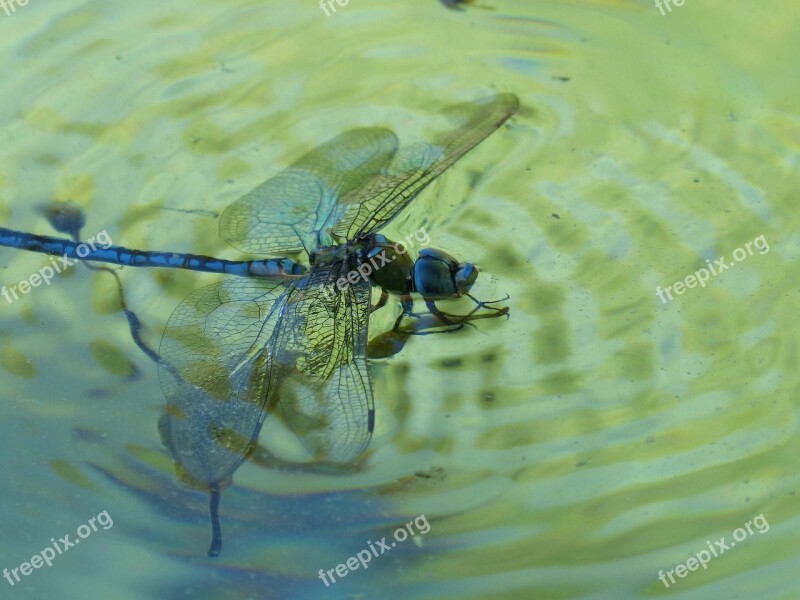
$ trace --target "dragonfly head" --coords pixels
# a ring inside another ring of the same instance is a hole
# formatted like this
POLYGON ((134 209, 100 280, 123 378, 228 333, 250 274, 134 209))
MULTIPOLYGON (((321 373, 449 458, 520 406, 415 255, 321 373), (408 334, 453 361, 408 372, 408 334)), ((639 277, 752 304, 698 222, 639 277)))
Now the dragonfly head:
POLYGON ((479 272, 476 266, 472 263, 459 263, 454 278, 458 295, 462 295, 468 293, 476 280, 479 272))
POLYGON ((421 250, 413 270, 413 280, 415 291, 427 299, 441 299, 460 296, 468 293, 477 278, 479 271, 473 263, 459 263, 455 258, 440 250, 427 248, 421 250))

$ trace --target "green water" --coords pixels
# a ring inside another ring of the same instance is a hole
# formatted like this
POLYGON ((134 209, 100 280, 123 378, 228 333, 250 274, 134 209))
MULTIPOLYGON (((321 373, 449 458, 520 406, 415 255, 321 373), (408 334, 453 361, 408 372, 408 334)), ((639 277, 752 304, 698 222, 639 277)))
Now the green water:
MULTIPOLYGON (((485 300, 510 294, 511 319, 479 321, 475 330, 412 339, 398 355, 372 363, 377 415, 376 434, 357 471, 338 476, 246 463, 222 498, 223 554, 208 560, 207 498, 178 485, 155 426, 163 401, 155 368, 131 343, 111 278, 76 267, 10 304, 0 297, 0 442, 4 499, 0 504, 0 568, 14 568, 105 510, 114 521, 12 586, 0 578, 1 598, 228 599, 317 598, 796 598, 798 507, 797 332, 797 196, 800 161, 798 4, 687 0, 664 15, 649 1, 482 0, 459 13, 433 0, 351 0, 328 17, 313 0, 29 2, 8 16, 0 9, 0 223, 9 228, 51 234, 35 204, 70 199, 87 211, 86 236, 106 231, 116 245, 241 257, 218 239, 216 219, 164 208, 218 211, 313 147, 349 127, 382 125, 412 139, 422 118, 450 104, 502 92, 515 92, 523 105, 516 116, 429 188, 384 233, 400 239, 426 225, 433 245, 482 268, 474 293, 485 300), (318 577, 422 514, 431 526, 328 587, 318 577), (659 577, 761 516, 737 545, 666 587, 659 577), (743 260, 663 303, 656 293, 722 258, 731 264, 735 255, 743 260)), ((154 344, 176 303, 215 275, 127 269, 119 272, 154 344)), ((13 285, 50 262, 44 257, 1 249, 2 284, 13 285)), ((267 420, 260 442, 273 453, 295 457, 298 442, 267 420)), ((397 306, 370 323, 374 336, 391 326, 397 306)))

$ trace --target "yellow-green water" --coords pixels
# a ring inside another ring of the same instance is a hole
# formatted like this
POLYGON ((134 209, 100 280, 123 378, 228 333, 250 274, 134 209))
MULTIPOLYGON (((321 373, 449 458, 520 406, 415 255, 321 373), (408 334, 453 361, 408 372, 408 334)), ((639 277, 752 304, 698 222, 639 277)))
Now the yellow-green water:
MULTIPOLYGON (((403 137, 419 119, 447 105, 507 90, 521 97, 520 113, 425 192, 385 233, 403 237, 425 224, 433 246, 478 263, 483 271, 474 292, 484 299, 510 294, 511 319, 479 322, 477 329, 411 340, 397 356, 372 364, 377 412, 376 434, 359 470, 344 477, 244 465, 222 499, 224 554, 207 560, 207 497, 178 486, 155 426, 163 401, 155 369, 130 342, 110 278, 76 267, 10 305, 0 298, 0 406, 3 500, 0 504, 0 568, 13 568, 105 509, 114 522, 12 587, 0 578, 1 598, 227 599, 318 598, 795 598, 798 534, 798 296, 796 275, 800 141, 797 3, 688 0, 663 16, 651 2, 485 0, 458 13, 433 0, 351 0, 327 18, 314 0, 29 2, 9 16, 0 10, 0 222, 4 227, 52 234, 34 206, 42 201, 71 199, 87 211, 86 235, 106 230, 116 244, 238 258, 218 238, 215 219, 160 208, 219 210, 320 142, 356 125, 389 125, 403 137), (317 576, 423 513, 432 527, 327 588, 317 576), (763 235, 770 247, 664 304, 654 293, 763 235), (657 577, 762 514, 769 525, 666 588, 657 577)), ((152 340, 156 340, 173 307, 190 291, 215 279, 208 274, 126 270, 119 272, 152 340)), ((17 283, 49 262, 40 256, 1 249, 2 284, 17 283)), ((268 421, 260 442, 274 448, 294 448, 268 421)), ((387 314, 371 321, 374 335, 392 324, 387 314)))

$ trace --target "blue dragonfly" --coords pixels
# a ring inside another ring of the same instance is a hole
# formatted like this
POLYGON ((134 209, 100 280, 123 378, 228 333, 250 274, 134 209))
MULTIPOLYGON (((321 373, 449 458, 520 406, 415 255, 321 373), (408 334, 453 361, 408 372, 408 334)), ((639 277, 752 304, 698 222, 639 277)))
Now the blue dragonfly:
MULTIPOLYGON (((79 241, 75 225, 53 224, 63 231, 72 231, 72 240, 0 228, 0 246, 125 266, 176 268, 236 275, 192 292, 176 308, 167 322, 158 353, 149 354, 159 365, 159 379, 167 403, 159 421, 159 431, 182 483, 209 493, 213 536, 208 556, 219 555, 222 545, 218 511, 221 491, 231 483, 234 472, 256 447, 259 432, 267 414, 276 415, 296 434, 316 462, 350 464, 367 448, 376 417, 367 362, 368 319, 371 312, 385 305, 389 294, 399 295, 402 308, 392 331, 400 332, 403 317, 423 317, 413 311, 413 293, 422 297, 430 314, 444 330, 456 329, 474 319, 507 315, 509 309, 489 306, 468 294, 479 273, 474 264, 460 262, 441 250, 423 249, 415 262, 378 231, 395 218, 427 185, 510 118, 518 108, 518 97, 508 93, 445 108, 441 113, 452 125, 426 142, 400 149, 396 135, 389 128, 367 127, 348 130, 316 148, 227 207, 220 217, 220 237, 242 252, 263 256, 287 256, 306 251, 310 269, 289 258, 230 261, 200 255, 134 250, 117 246, 89 247, 79 241), (436 301, 467 296, 476 304, 466 316, 441 312, 436 301), (369 277, 352 276, 380 255, 385 266, 370 270, 369 277), (379 301, 372 307, 372 285, 382 290, 379 301)), ((141 345, 134 322, 129 318, 134 339, 141 345)))

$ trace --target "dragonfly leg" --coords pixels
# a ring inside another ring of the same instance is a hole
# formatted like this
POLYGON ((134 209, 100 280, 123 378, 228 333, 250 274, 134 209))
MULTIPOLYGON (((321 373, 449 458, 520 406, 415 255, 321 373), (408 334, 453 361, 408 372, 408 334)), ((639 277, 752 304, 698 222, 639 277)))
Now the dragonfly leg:
POLYGON ((400 332, 400 328, 402 321, 405 316, 416 316, 413 312, 413 300, 409 294, 403 294, 400 299, 402 308, 402 312, 397 318, 394 324, 393 329, 394 333, 400 332))
POLYGON ((389 294, 386 289, 382 289, 381 295, 377 303, 370 308, 370 313, 374 312, 386 305, 388 298, 389 294))
POLYGON ((430 300, 426 300, 426 305, 431 313, 437 317, 443 323, 449 325, 456 323, 460 323, 467 322, 476 312, 482 308, 496 312, 495 314, 481 315, 481 318, 492 318, 504 315, 508 315, 509 310, 507 306, 498 308, 488 305, 508 300, 510 296, 494 301, 479 301, 470 294, 466 294, 476 305, 470 312, 465 315, 452 314, 441 311, 437 308, 434 302, 430 300))
MULTIPOLYGON (((445 329, 432 329, 435 327, 439 327, 442 323, 431 326, 427 323, 419 328, 416 324, 410 327, 401 327, 403 318, 407 316, 416 319, 422 319, 430 313, 415 313, 413 310, 413 300, 410 295, 404 295, 400 297, 403 310, 396 320, 392 330, 395 334, 418 335, 426 335, 434 333, 445 333, 461 329, 465 323, 449 322, 445 316, 444 320, 438 319, 449 327, 445 329)), ((439 312, 435 305, 433 309, 439 312)))
MULTIPOLYGON (((456 321, 450 320, 450 317, 454 317, 458 318, 462 315, 454 315, 440 311, 432 300, 426 300, 425 303, 430 313, 437 317, 439 321, 446 325, 453 325, 460 324, 456 321)), ((478 309, 476 308, 470 313, 463 317, 468 317, 478 309)))
POLYGON ((503 298, 497 300, 491 301, 480 301, 470 294, 468 292, 466 295, 472 300, 476 303, 477 307, 470 314, 481 308, 486 308, 487 310, 491 310, 496 311, 501 314, 508 314, 508 307, 503 307, 499 308, 490 306, 488 305, 493 304, 506 301, 510 299, 510 297, 508 294, 503 298))

